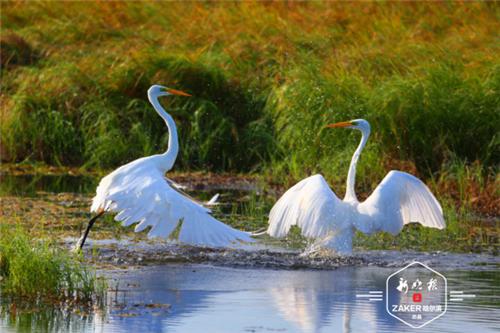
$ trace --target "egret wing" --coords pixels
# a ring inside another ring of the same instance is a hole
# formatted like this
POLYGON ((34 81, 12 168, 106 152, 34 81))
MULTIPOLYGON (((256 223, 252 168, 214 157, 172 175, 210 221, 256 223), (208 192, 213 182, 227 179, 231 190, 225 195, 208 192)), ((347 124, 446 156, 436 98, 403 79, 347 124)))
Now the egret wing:
MULTIPOLYGON (((166 181, 168 182, 170 186, 181 191, 187 190, 186 189, 187 187, 176 182, 170 179, 165 177, 166 181)), ((186 193, 184 192, 183 192, 184 194, 186 193)))
MULTIPOLYGON (((166 177, 164 177, 165 180, 172 189, 176 191, 181 195, 187 198, 188 198, 195 203, 196 203, 205 207, 207 206, 206 204, 192 197, 192 196, 185 192, 185 189, 186 187, 177 183, 166 177)), ((210 212, 212 211, 210 209, 206 209, 210 212)))
POLYGON ((360 220, 359 224, 354 224, 358 229, 364 232, 385 231, 395 234, 401 231, 404 225, 413 222, 418 222, 427 227, 442 229, 445 227, 441 206, 437 200, 425 184, 417 178, 407 173, 398 171, 390 171, 367 200, 359 205, 359 212, 369 215, 373 218, 365 220, 360 220))
POLYGON ((180 242, 196 245, 217 246, 226 246, 236 241, 253 241, 248 233, 234 229, 211 216, 209 210, 193 199, 174 189, 159 171, 148 169, 148 173, 142 172, 139 166, 137 169, 129 170, 126 177, 111 177, 111 180, 104 178, 99 186, 93 205, 93 210, 100 206, 104 210, 117 213, 114 220, 121 221, 124 226, 128 226, 138 222, 134 231, 139 232, 151 226, 148 237, 169 237, 181 221, 179 237, 180 242))
POLYGON ((346 219, 341 215, 343 210, 338 208, 341 202, 335 194, 330 188, 322 175, 316 174, 301 181, 289 189, 276 203, 272 209, 269 216, 269 226, 266 232, 274 237, 284 237, 289 231, 291 226, 295 225, 301 228, 302 234, 307 237, 313 238, 325 236, 330 231, 337 229, 343 229, 346 219))

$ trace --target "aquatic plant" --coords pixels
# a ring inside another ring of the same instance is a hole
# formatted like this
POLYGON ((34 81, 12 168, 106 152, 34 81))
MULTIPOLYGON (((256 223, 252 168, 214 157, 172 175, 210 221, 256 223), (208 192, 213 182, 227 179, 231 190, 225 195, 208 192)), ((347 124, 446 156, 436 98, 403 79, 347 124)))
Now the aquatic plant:
POLYGON ((11 299, 13 303, 28 299, 33 304, 41 302, 50 304, 60 302, 79 305, 84 304, 102 304, 107 287, 105 281, 97 277, 94 271, 86 267, 81 259, 56 246, 53 241, 44 239, 34 239, 29 236, 26 230, 6 225, 0 225, 0 293, 3 298, 11 299))

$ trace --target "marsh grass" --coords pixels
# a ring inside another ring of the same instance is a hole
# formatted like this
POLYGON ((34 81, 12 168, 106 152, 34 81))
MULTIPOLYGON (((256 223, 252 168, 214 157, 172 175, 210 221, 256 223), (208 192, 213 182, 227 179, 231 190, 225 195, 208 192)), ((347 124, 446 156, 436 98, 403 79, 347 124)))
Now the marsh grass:
MULTIPOLYGON (((275 110, 280 146, 283 150, 282 169, 287 170, 296 178, 321 170, 330 178, 338 180, 339 170, 346 170, 352 154, 361 137, 357 131, 325 129, 326 124, 347 119, 364 118, 371 122, 372 134, 360 163, 360 171, 370 182, 376 177, 381 178, 393 162, 397 167, 398 161, 409 161, 421 175, 429 177, 444 165, 454 165, 450 162, 480 161, 484 167, 498 164, 500 148, 497 128, 500 124, 499 95, 491 92, 498 91, 499 76, 497 71, 491 73, 492 77, 483 82, 465 78, 452 68, 429 69, 427 74, 417 76, 410 72, 404 79, 398 76, 387 79, 377 87, 369 87, 358 78, 323 75, 314 67, 306 67, 293 74, 295 78, 284 84, 271 96, 268 107, 275 110)), ((278 168, 278 174, 283 172, 278 168)))
POLYGON ((167 137, 165 126, 149 105, 145 93, 151 83, 162 83, 191 92, 195 98, 164 101, 178 123, 182 148, 176 168, 243 171, 270 170, 277 177, 291 176, 297 179, 312 171, 321 169, 333 179, 348 161, 357 136, 334 133, 322 130, 325 123, 363 116, 373 124, 374 134, 362 168, 369 171, 369 182, 388 168, 392 162, 412 164, 424 175, 430 176, 452 157, 468 163, 476 161, 487 167, 498 165, 499 159, 500 76, 495 33, 499 29, 496 4, 441 4, 373 3, 353 4, 317 3, 286 4, 274 3, 171 3, 167 12, 156 3, 117 3, 67 4, 10 2, 2 5, 2 38, 22 54, 34 51, 42 55, 38 61, 19 61, 17 66, 2 66, 2 122, 0 127, 2 159, 12 161, 43 161, 54 164, 107 168, 165 149, 167 137))
POLYGON ((228 223, 237 228, 247 231, 253 232, 265 227, 267 223, 267 214, 272 206, 272 202, 269 198, 262 194, 258 194, 254 191, 247 193, 242 193, 241 197, 232 198, 233 203, 230 205, 229 209, 224 212, 219 209, 214 210, 216 215, 220 215, 223 220, 227 220, 228 223))
POLYGON ((3 299, 8 299, 12 304, 26 302, 35 306, 42 304, 50 305, 62 303, 68 305, 90 305, 103 304, 107 286, 105 281, 97 277, 95 272, 86 267, 79 257, 57 247, 52 240, 40 239, 34 239, 29 236, 28 232, 23 229, 5 225, 0 225, 0 292, 3 299))
POLYGON ((46 71, 42 82, 36 83, 44 86, 44 94, 34 93, 32 84, 19 88, 15 94, 13 109, 4 114, 2 125, 3 152, 13 160, 40 160, 50 164, 63 165, 81 165, 85 167, 108 168, 144 155, 150 155, 166 149, 168 135, 165 125, 147 101, 145 93, 151 82, 167 82, 171 86, 188 90, 196 97, 185 99, 166 99, 162 101, 173 115, 177 122, 182 147, 178 167, 194 169, 204 167, 215 170, 236 170, 249 171, 262 160, 266 160, 272 151, 272 125, 262 114, 261 102, 248 94, 235 82, 230 82, 220 70, 208 68, 206 65, 151 52, 140 66, 135 62, 123 64, 122 72, 118 73, 113 87, 100 86, 94 81, 79 80, 74 65, 61 65, 46 71), (64 80, 54 83, 60 75, 64 76, 64 80), (128 82, 132 78, 141 78, 137 81, 128 82))
POLYGON ((27 41, 20 36, 14 33, 4 34, 0 37, 0 62, 2 68, 31 65, 35 63, 40 56, 37 51, 32 48, 27 41))

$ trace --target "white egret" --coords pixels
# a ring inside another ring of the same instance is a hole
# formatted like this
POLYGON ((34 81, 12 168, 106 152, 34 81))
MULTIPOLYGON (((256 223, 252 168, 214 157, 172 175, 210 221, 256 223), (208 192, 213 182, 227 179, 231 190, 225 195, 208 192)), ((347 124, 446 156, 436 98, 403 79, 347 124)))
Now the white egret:
POLYGON ((398 234, 402 229, 404 225, 413 222, 418 222, 427 227, 443 229, 445 225, 440 204, 424 183, 417 178, 407 173, 399 171, 390 171, 370 196, 363 202, 359 202, 355 193, 355 178, 357 162, 370 134, 370 125, 366 120, 362 119, 326 125, 331 128, 338 128, 342 127, 359 130, 362 134, 361 141, 352 158, 348 172, 346 193, 344 199, 340 200, 330 188, 322 175, 318 174, 305 179, 293 186, 279 199, 270 212, 267 233, 274 237, 284 237, 293 225, 300 227, 303 236, 316 239, 311 249, 327 248, 343 254, 350 254, 352 250, 352 240, 355 228, 366 234, 382 231, 398 234))
POLYGON ((148 236, 166 238, 182 223, 178 237, 180 242, 196 245, 220 247, 229 245, 236 241, 253 241, 248 233, 234 229, 211 216, 211 211, 200 203, 183 193, 178 185, 165 177, 165 173, 173 167, 179 148, 176 126, 174 120, 160 105, 158 97, 172 95, 191 96, 184 92, 157 85, 153 85, 148 91, 148 99, 158 113, 164 120, 168 129, 169 138, 167 151, 161 154, 140 158, 120 167, 103 178, 98 185, 91 207, 91 212, 96 214, 89 222, 87 229, 77 244, 76 248, 81 249, 90 230, 97 218, 106 212, 117 213, 115 220, 122 222, 123 226, 129 226, 136 223, 135 231, 139 232, 151 226, 148 236))

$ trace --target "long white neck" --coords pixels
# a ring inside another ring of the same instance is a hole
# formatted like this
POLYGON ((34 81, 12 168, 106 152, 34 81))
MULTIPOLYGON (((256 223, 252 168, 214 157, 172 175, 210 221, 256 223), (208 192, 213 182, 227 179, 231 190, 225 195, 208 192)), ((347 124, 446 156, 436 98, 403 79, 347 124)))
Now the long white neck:
POLYGON ((361 141, 353 155, 351 161, 349 168, 347 179, 346 189, 346 193, 344 199, 346 201, 358 201, 355 192, 355 187, 356 167, 361 153, 367 141, 370 134, 370 130, 363 128, 359 128, 362 133, 361 141))
POLYGON ((163 118, 167 126, 169 135, 168 144, 168 148, 166 152, 162 155, 165 161, 165 168, 171 168, 177 156, 179 149, 178 139, 176 127, 175 123, 173 119, 163 108, 159 102, 158 95, 148 92, 148 98, 150 102, 159 115, 163 118))

